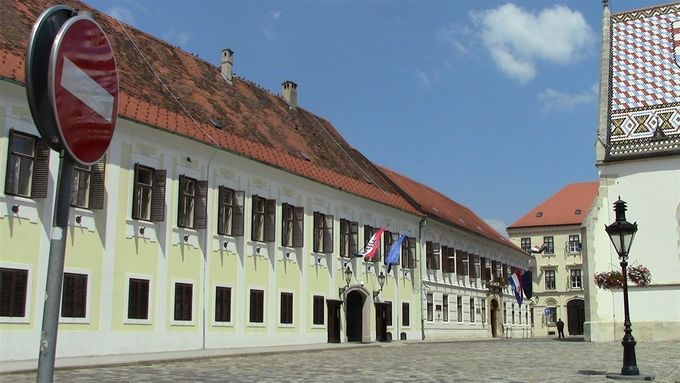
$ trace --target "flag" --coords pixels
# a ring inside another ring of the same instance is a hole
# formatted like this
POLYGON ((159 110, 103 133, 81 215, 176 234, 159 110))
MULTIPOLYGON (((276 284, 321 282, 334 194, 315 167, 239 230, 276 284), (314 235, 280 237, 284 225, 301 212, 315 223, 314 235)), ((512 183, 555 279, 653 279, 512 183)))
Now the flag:
POLYGON ((387 270, 387 274, 389 274, 392 265, 398 264, 400 259, 401 253, 402 244, 406 236, 402 234, 399 237, 396 242, 393 243, 386 258, 387 270))
POLYGON ((532 297, 532 275, 531 270, 526 270, 528 271, 524 272, 521 278, 522 287, 524 294, 527 299, 531 299, 532 297))
POLYGON ((530 253, 543 253, 548 247, 547 243, 543 243, 541 246, 537 245, 533 247, 530 249, 530 253))
POLYGON ((380 245, 381 237, 386 228, 387 227, 382 227, 375 233, 372 236, 363 250, 354 256, 360 257, 364 257, 365 261, 370 262, 374 262, 378 260, 377 255, 380 245))
POLYGON ((517 301, 521 306, 522 300, 522 293, 523 295, 522 286, 522 280, 518 270, 517 272, 512 273, 508 279, 508 283, 511 285, 517 301))

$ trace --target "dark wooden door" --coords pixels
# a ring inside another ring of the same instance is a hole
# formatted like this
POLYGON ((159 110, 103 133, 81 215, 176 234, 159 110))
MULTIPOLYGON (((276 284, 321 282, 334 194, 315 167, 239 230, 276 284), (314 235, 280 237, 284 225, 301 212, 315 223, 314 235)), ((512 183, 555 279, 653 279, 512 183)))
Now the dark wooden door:
POLYGON ((583 335, 584 331, 585 313, 583 300, 571 300, 567 305, 567 317, 568 329, 569 335, 583 335))
POLYGON ((375 303, 376 313, 376 340, 383 342, 387 341, 387 304, 383 303, 375 303))
POLYGON ((341 321, 340 317, 340 313, 342 301, 334 300, 327 300, 327 318, 328 343, 341 343, 340 334, 340 325, 341 321))
POLYGON ((363 297, 358 291, 353 291, 347 294, 346 303, 346 318, 347 322, 346 327, 348 342, 362 342, 362 321, 363 297))

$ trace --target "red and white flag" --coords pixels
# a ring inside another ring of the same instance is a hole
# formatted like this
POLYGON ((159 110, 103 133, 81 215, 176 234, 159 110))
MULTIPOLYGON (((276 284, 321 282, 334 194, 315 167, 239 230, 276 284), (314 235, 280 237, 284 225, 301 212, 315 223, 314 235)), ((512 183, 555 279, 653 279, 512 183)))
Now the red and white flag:
POLYGON ((368 262, 374 262, 378 260, 378 251, 380 247, 381 239, 386 227, 381 227, 377 232, 372 235, 365 248, 360 252, 355 255, 362 257, 368 262))

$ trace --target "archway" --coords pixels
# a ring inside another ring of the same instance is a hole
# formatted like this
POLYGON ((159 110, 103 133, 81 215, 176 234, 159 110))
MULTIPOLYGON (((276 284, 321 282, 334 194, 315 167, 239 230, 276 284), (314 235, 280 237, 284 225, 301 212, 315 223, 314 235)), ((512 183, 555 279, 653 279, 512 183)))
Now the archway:
POLYGON ((499 307, 498 303, 496 299, 492 299, 490 302, 490 316, 489 320, 491 327, 492 337, 496 338, 497 337, 502 337, 502 331, 503 330, 499 331, 498 322, 498 317, 499 307))
POLYGON ((584 300, 580 299, 575 299, 567 302, 567 319, 568 329, 569 335, 583 335, 584 333, 585 312, 584 305, 584 300))
POLYGON ((347 342, 361 342, 363 339, 364 328, 363 327, 363 317, 364 305, 366 297, 361 292, 354 290, 347 293, 346 300, 346 322, 347 342))

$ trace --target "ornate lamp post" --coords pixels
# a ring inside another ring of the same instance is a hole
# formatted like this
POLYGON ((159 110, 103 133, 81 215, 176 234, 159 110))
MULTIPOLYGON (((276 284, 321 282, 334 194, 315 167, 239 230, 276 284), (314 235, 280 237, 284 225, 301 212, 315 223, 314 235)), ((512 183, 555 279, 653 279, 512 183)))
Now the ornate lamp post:
MULTIPOLYGON (((629 314, 629 308, 627 282, 627 278, 628 254, 637 230, 637 223, 632 224, 627 221, 625 215, 626 207, 626 203, 619 198, 614 204, 614 209, 616 216, 615 222, 604 227, 613 244, 618 254, 622 270, 623 286, 624 308, 624 330, 625 334, 622 341, 623 349, 623 366, 621 370, 621 375, 625 376, 640 375, 636 360, 635 348, 636 342, 632 334, 631 324, 629 314)), ((607 377, 617 377, 611 376, 607 375, 607 377)))
POLYGON ((347 289, 348 288, 352 278, 353 273, 349 266, 348 265, 344 271, 346 286, 342 287, 339 288, 339 296, 342 296, 343 294, 347 289))
POLYGON ((378 277, 377 277, 380 288, 379 290, 375 291, 373 291, 373 297, 374 299, 379 295, 383 288, 385 281, 386 278, 382 271, 381 271, 378 277))

